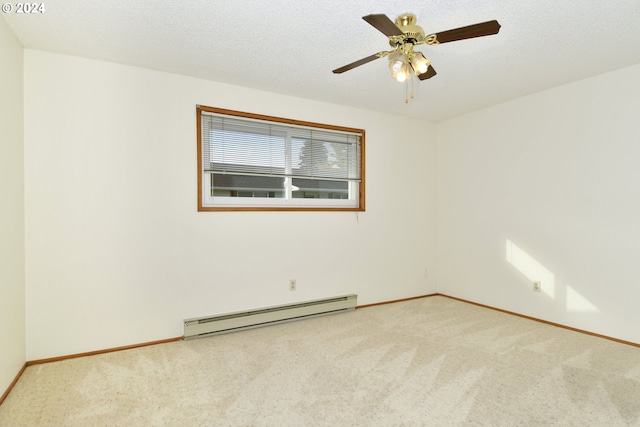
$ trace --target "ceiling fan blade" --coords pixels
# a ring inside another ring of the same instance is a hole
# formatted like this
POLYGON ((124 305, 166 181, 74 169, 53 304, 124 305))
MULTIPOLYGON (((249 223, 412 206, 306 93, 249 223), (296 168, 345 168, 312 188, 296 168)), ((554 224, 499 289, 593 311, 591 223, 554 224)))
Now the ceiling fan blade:
POLYGON ((333 73, 339 74, 357 67, 361 65, 365 64, 374 60, 388 55, 391 51, 386 52, 380 52, 361 59, 354 62, 333 70, 333 73))
POLYGON ((441 32, 425 37, 426 41, 430 36, 435 36, 438 43, 445 43, 460 40, 473 38, 497 34, 501 27, 497 20, 494 20, 458 28, 441 32))
POLYGON ((429 66, 429 67, 426 72, 422 73, 423 74, 418 75, 418 77, 421 81, 424 80, 428 79, 436 75, 437 74, 433 66, 429 66))
POLYGON ((372 14, 363 17, 363 19, 387 36, 399 36, 404 34, 400 28, 389 18, 383 14, 372 14))

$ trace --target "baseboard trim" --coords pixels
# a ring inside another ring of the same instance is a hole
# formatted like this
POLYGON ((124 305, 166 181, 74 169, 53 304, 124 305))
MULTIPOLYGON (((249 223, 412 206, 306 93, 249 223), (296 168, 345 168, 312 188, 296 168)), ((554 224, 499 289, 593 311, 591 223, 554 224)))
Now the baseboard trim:
POLYGON ((119 351, 132 349, 154 345, 173 342, 183 340, 182 336, 178 337, 130 345, 106 349, 87 352, 55 357, 35 360, 27 361, 25 366, 30 366, 40 364, 54 362, 76 358, 96 355, 119 351))
POLYGON ((10 384, 4 393, 0 398, 0 405, 3 405, 2 404, 8 396, 11 391, 18 381, 28 365, 25 362, 22 367, 14 379, 10 384))
POLYGON ((637 343, 616 338, 584 330, 537 318, 510 311, 487 305, 444 294, 438 294, 436 295, 441 296, 462 302, 493 310, 538 322, 552 326, 561 328, 580 333, 600 338, 635 347, 640 348, 640 343, 637 343))
POLYGON ((429 294, 425 295, 412 297, 401 299, 386 301, 375 303, 357 306, 356 309, 367 308, 376 306, 396 303, 401 302, 418 299, 431 297, 441 295, 437 293, 432 293, 434 294, 429 294))

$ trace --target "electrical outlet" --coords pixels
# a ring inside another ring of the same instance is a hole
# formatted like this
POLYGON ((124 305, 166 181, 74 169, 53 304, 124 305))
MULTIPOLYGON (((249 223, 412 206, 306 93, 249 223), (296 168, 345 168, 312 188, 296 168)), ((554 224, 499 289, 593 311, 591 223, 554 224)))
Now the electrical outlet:
POLYGON ((536 292, 540 292, 541 290, 541 282, 539 281, 534 281, 533 284, 533 291, 536 292))
POLYGON ((296 289, 296 281, 295 279, 291 279, 289 282, 289 290, 291 291, 295 291, 296 289))

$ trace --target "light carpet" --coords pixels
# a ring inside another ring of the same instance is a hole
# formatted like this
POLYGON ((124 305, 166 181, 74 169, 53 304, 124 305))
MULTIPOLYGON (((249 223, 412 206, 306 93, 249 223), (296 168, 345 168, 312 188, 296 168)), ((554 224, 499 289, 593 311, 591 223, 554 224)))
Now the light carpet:
POLYGON ((350 312, 206 338, 176 342, 28 367, 0 409, 0 426, 545 426, 640 426, 640 348, 574 332, 439 296, 365 308, 350 312))

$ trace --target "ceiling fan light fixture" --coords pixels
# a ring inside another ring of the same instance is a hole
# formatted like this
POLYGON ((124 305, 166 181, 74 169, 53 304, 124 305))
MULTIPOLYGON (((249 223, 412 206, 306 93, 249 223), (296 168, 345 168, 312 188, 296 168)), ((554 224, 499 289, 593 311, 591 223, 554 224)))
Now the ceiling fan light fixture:
POLYGON ((414 56, 411 61, 412 68, 417 76, 424 73, 428 70, 431 61, 424 57, 424 55, 420 52, 415 52, 414 56))
POLYGON ((395 52, 390 55, 389 62, 389 67, 393 78, 400 82, 404 82, 408 77, 409 71, 407 63, 407 59, 405 55, 399 52, 395 52))
POLYGON ((399 82, 403 82, 407 80, 409 73, 409 72, 408 68, 406 64, 402 64, 398 72, 392 72, 392 77, 398 81, 399 82))

